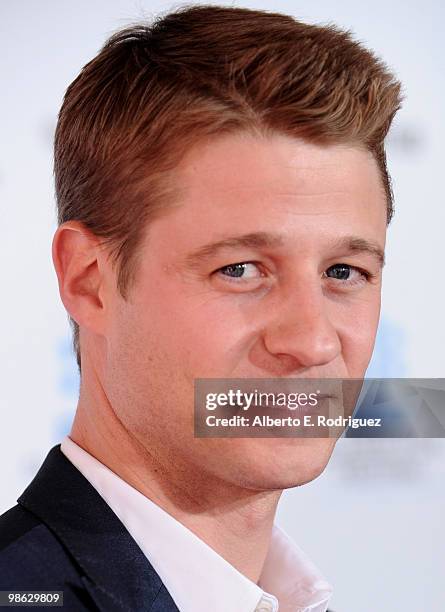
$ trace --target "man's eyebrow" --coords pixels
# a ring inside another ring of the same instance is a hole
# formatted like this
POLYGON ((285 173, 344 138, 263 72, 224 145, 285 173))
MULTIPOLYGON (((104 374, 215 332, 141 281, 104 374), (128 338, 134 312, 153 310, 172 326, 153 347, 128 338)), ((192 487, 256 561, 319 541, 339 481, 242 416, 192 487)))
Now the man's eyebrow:
POLYGON ((237 248, 272 248, 284 245, 284 240, 282 235, 265 232, 255 232, 236 236, 232 236, 215 242, 209 243, 200 248, 187 256, 186 263, 191 268, 195 267, 202 262, 216 256, 222 249, 237 248))
POLYGON ((334 243, 334 248, 353 252, 354 253, 367 253, 377 259, 382 268, 385 264, 385 257, 383 249, 379 245, 379 244, 373 241, 354 236, 347 236, 334 243))
MULTIPOLYGON (((228 237, 224 239, 206 244, 186 257, 186 265, 191 268, 197 267, 201 263, 215 256, 222 250, 232 248, 276 248, 284 245, 285 241, 283 235, 266 232, 256 232, 242 235, 228 237)), ((368 253, 378 260, 379 264, 383 267, 385 263, 384 251, 376 242, 355 236, 346 236, 333 243, 332 248, 340 250, 349 251, 353 253, 368 253)))

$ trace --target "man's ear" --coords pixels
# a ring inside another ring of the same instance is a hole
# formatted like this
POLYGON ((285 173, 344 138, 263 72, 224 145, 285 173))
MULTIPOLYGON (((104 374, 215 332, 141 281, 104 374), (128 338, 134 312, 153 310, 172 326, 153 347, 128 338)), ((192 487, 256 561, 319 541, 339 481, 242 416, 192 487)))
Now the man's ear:
POLYGON ((58 279, 59 291, 64 307, 72 318, 81 326, 89 329, 93 332, 102 335, 104 330, 105 307, 103 302, 104 272, 100 263, 104 260, 99 238, 90 232, 80 221, 69 221, 60 225, 54 235, 52 245, 52 258, 58 279))

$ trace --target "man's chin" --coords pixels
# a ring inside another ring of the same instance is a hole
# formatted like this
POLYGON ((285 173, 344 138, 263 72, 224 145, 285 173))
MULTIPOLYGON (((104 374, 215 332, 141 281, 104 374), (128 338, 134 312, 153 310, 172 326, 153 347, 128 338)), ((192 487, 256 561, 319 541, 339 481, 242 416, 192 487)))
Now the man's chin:
POLYGON ((324 471, 331 456, 336 440, 332 438, 297 439, 293 438, 260 438, 243 440, 244 457, 240 457, 238 469, 230 474, 229 478, 236 480, 238 485, 251 490, 282 490, 303 485, 315 479, 324 471))

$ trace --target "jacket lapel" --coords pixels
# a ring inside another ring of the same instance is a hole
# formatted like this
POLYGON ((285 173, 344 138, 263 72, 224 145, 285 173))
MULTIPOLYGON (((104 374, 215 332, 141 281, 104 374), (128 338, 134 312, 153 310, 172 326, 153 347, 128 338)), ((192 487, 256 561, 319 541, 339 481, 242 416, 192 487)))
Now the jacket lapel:
POLYGON ((156 572, 121 522, 93 487, 63 454, 58 445, 52 448, 36 476, 18 500, 21 505, 39 518, 55 534, 81 570, 81 579, 100 610, 113 611, 179 612, 177 607, 156 572))

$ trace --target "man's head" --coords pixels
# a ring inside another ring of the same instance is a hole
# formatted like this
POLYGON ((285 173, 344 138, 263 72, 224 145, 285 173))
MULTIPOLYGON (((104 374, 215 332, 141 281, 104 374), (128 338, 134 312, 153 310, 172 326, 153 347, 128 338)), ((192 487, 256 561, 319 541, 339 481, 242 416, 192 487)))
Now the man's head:
POLYGON ((92 369, 120 421, 142 445, 150 443, 163 464, 173 460, 184 468, 205 463, 215 476, 252 487, 281 488, 311 479, 326 465, 333 441, 217 440, 190 440, 194 378, 363 377, 371 355, 379 316, 382 259, 387 225, 392 215, 391 192, 382 142, 400 102, 400 86, 379 60, 340 30, 303 24, 283 15, 231 8, 193 7, 168 15, 151 26, 136 26, 114 35, 95 59, 88 64, 67 91, 56 132, 55 171, 60 226, 54 242, 54 256, 64 303, 73 320, 78 363, 92 369), (271 465, 271 455, 279 450, 280 460, 271 465))

